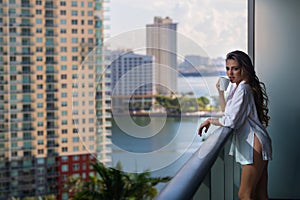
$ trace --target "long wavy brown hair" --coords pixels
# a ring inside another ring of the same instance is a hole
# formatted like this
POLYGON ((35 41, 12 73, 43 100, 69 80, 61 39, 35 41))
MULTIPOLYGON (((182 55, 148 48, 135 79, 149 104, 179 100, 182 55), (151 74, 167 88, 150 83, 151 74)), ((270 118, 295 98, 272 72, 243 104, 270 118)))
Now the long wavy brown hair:
POLYGON ((254 69, 254 67, 250 58, 247 54, 241 51, 237 50, 227 54, 226 59, 226 61, 230 59, 237 61, 239 65, 241 68, 241 74, 247 84, 249 84, 252 89, 252 91, 254 98, 257 111, 259 119, 266 128, 269 124, 270 116, 269 118, 268 111, 269 113, 268 104, 269 100, 266 92, 266 88, 264 83, 259 81, 259 80, 254 69))

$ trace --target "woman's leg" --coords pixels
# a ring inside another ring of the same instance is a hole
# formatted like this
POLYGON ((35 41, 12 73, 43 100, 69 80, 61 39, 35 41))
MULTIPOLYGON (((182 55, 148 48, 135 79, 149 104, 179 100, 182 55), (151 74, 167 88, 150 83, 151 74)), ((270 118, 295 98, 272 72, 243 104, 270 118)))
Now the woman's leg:
POLYGON ((265 167, 262 176, 261 174, 261 179, 259 181, 257 185, 256 192, 256 196, 258 200, 267 200, 268 198, 268 162, 265 167))
POLYGON ((242 166, 242 170, 241 181, 238 195, 241 200, 246 200, 257 199, 256 196, 256 189, 260 180, 263 180, 262 177, 267 166, 268 162, 263 160, 262 157, 262 147, 256 135, 254 135, 254 143, 253 160, 253 164, 248 165, 244 165, 242 166))

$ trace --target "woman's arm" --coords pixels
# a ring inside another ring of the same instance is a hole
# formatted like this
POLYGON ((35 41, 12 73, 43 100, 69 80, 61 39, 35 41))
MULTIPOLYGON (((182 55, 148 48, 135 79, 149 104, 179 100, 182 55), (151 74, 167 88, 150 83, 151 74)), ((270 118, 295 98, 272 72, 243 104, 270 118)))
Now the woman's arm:
POLYGON ((209 118, 203 122, 200 126, 198 130, 198 135, 202 136, 202 132, 205 127, 205 133, 207 132, 211 124, 215 125, 216 126, 223 126, 219 121, 217 118, 209 118))

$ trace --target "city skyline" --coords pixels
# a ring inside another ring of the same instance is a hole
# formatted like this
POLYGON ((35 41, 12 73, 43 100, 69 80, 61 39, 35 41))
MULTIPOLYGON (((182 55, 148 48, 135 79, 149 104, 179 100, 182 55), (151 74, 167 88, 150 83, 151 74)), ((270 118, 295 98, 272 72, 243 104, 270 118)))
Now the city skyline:
POLYGON ((152 22, 153 17, 158 16, 172 18, 175 23, 178 23, 178 33, 192 40, 204 49, 209 56, 214 58, 219 57, 225 57, 226 53, 232 50, 238 49, 246 51, 247 47, 247 1, 229 0, 231 1, 215 0, 211 1, 207 0, 195 1, 197 0, 184 1, 174 0, 176 1, 166 0, 167 1, 155 0, 151 1, 147 0, 142 2, 137 0, 115 0, 110 2, 110 37, 113 38, 117 37, 121 34, 139 29, 144 29, 146 25, 152 22))

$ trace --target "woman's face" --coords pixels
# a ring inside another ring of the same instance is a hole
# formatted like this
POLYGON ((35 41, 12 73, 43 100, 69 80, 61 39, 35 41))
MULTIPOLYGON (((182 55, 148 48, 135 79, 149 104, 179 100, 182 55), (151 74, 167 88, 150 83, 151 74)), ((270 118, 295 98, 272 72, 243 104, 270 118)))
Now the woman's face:
POLYGON ((241 73, 241 68, 236 60, 230 59, 229 58, 226 62, 226 72, 228 77, 230 81, 230 82, 238 84, 243 80, 241 73))

